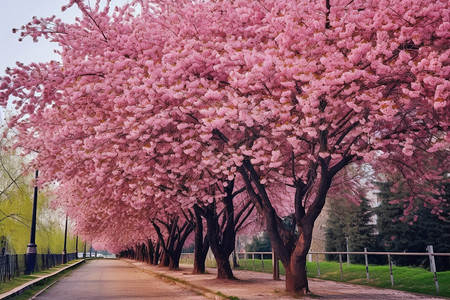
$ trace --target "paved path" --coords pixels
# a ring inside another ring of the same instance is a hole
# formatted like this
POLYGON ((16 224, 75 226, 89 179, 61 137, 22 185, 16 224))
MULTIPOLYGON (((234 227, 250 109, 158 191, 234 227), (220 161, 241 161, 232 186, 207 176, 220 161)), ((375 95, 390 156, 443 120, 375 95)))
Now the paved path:
POLYGON ((136 268, 124 261, 118 260, 105 259, 89 261, 63 278, 38 297, 39 300, 52 299, 123 299, 159 299, 163 300, 179 298, 189 300, 205 299, 204 297, 197 295, 193 292, 176 285, 165 282, 155 277, 136 268))
POLYGON ((145 271, 172 277, 189 283, 195 286, 206 288, 213 293, 219 292, 224 295, 237 297, 241 300, 267 300, 271 299, 284 300, 306 299, 355 300, 416 300, 420 299, 425 300, 432 300, 430 299, 443 300, 441 298, 430 296, 414 294, 396 290, 386 289, 382 289, 360 285, 355 285, 317 279, 309 279, 309 284, 311 291, 317 296, 311 297, 305 297, 297 298, 290 295, 285 292, 285 280, 274 281, 271 274, 247 271, 232 270, 234 274, 239 280, 234 281, 217 279, 217 269, 208 269, 208 274, 196 275, 192 274, 192 265, 181 265, 181 270, 177 271, 172 271, 167 268, 163 268, 146 264, 141 262, 126 260, 131 264, 140 269, 145 271))

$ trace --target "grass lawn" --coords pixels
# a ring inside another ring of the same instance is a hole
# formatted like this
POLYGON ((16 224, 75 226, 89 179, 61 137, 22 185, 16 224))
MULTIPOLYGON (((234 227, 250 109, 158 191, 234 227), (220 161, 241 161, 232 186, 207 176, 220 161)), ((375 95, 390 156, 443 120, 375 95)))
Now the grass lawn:
MULTIPOLYGON (((4 282, 0 283, 0 294, 7 292, 39 277, 45 276, 53 273, 65 267, 74 264, 80 260, 74 260, 65 264, 59 265, 53 268, 45 270, 35 273, 31 275, 25 275, 17 277, 9 281, 4 282)), ((29 291, 36 290, 35 293, 36 293, 43 288, 42 285, 49 284, 54 281, 55 281, 65 274, 71 270, 65 270, 67 271, 60 272, 64 274, 58 274, 58 275, 42 281, 34 287, 27 291, 23 294, 14 299, 21 299, 22 295, 28 294, 29 291)), ((30 298, 33 294, 29 296, 22 299, 26 299, 30 298)))
MULTIPOLYGON (((450 271, 438 272, 437 275, 440 293, 438 295, 436 292, 433 274, 427 270, 421 268, 409 267, 399 267, 393 266, 394 287, 391 286, 389 267, 385 266, 369 265, 369 284, 367 282, 365 265, 352 264, 349 266, 345 263, 342 264, 343 274, 343 279, 341 279, 340 266, 338 262, 320 262, 320 276, 318 276, 317 262, 307 262, 308 277, 356 284, 365 285, 382 288, 387 288, 438 296, 450 297, 450 271)), ((261 260, 255 259, 255 271, 272 273, 272 261, 269 259, 265 259, 262 264, 261 260), (261 267, 264 263, 264 269, 261 267)), ((250 259, 243 260, 239 260, 240 270, 253 270, 253 261, 250 259)), ((280 262, 280 274, 284 275, 284 268, 280 262)))
MULTIPOLYGON (((345 263, 342 264, 343 274, 343 279, 341 279, 340 266, 338 262, 320 262, 320 276, 318 276, 317 262, 307 262, 308 277, 349 283, 376 287, 393 289, 431 295, 450 297, 450 271, 442 272, 437 272, 440 294, 436 293, 434 278, 432 273, 422 268, 408 267, 399 267, 393 266, 394 287, 391 286, 389 267, 385 266, 369 265, 369 283, 367 283, 365 265, 352 264, 349 266, 345 263)), ((239 259, 239 270, 254 270, 260 272, 272 273, 272 263, 271 259, 255 259, 254 264, 252 259, 239 259)), ((207 258, 206 263, 207 267, 213 268, 216 267, 215 261, 207 258)), ((193 259, 184 258, 179 262, 193 264, 193 259)), ((284 275, 284 268, 280 262, 280 274, 284 275)))

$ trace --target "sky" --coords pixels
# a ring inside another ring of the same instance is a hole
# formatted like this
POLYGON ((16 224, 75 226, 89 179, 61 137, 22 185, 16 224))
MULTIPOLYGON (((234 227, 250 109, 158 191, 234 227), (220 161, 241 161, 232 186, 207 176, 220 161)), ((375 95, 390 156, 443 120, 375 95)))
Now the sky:
POLYGON ((69 1, 67 0, 0 0, 0 37, 1 43, 0 66, 0 76, 4 76, 6 67, 14 67, 16 60, 27 64, 33 61, 41 62, 58 59, 53 52, 55 45, 45 40, 41 40, 35 44, 29 37, 22 42, 18 42, 19 34, 12 34, 12 28, 19 28, 29 22, 33 16, 44 17, 55 15, 64 20, 71 22, 79 12, 74 7, 62 13, 60 7, 69 1))
MULTIPOLYGON (((31 38, 27 38, 20 42, 18 41, 20 33, 12 34, 12 28, 19 28, 31 21, 33 16, 42 17, 46 17, 54 15, 66 22, 70 23, 74 21, 75 17, 81 15, 76 7, 72 7, 64 12, 61 11, 61 7, 69 2, 69 0, 0 0, 0 43, 1 47, 0 56, 0 77, 4 76, 6 67, 14 67, 17 61, 27 64, 31 62, 45 62, 53 60, 58 60, 58 56, 53 51, 58 46, 44 39, 40 39, 38 43, 34 43, 31 38)), ((113 0, 111 5, 129 2, 126 0, 113 0)), ((4 116, 4 113, 0 107, 0 126, 4 116)), ((95 5, 95 0, 90 0, 91 5, 95 5)))
MULTIPOLYGON (((0 41, 1 45, 0 60, 0 77, 4 76, 6 67, 14 67, 17 60, 26 64, 33 62, 44 62, 59 59, 53 51, 57 46, 43 39, 36 44, 29 37, 20 42, 18 41, 20 34, 12 34, 12 28, 19 28, 31 21, 33 16, 44 17, 55 15, 68 22, 72 22, 79 13, 74 7, 61 13, 61 6, 66 4, 69 0, 0 0, 0 41)), ((4 112, 0 108, 0 124, 4 117, 4 112)))

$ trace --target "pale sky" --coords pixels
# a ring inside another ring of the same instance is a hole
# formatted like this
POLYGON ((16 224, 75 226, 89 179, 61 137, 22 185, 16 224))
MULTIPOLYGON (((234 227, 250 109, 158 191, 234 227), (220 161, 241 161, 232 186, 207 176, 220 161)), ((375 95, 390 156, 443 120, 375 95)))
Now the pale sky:
MULTIPOLYGON (((1 44, 0 57, 0 77, 4 76, 6 67, 14 67, 17 61, 27 64, 31 62, 46 62, 52 60, 58 60, 58 56, 53 51, 57 45, 51 43, 44 39, 40 39, 38 43, 34 43, 31 38, 26 38, 21 42, 17 41, 21 34, 12 34, 12 28, 19 28, 31 21, 33 16, 42 17, 46 17, 54 15, 69 23, 73 22, 74 18, 80 14, 77 8, 73 7, 62 13, 61 7, 69 2, 69 0, 0 0, 0 40, 1 44)), ((112 6, 122 3, 129 2, 126 0, 114 0, 112 6)), ((3 119, 3 112, 0 107, 0 126, 3 119)), ((91 5, 95 5, 95 0, 90 0, 91 5)))
POLYGON ((77 8, 73 8, 61 13, 61 6, 69 2, 67 0, 0 0, 0 36, 1 44, 0 67, 0 76, 4 76, 6 67, 14 67, 16 60, 27 64, 33 61, 42 62, 57 59, 57 56, 53 53, 54 45, 43 39, 34 44, 31 38, 27 38, 21 42, 17 41, 21 34, 12 34, 12 28, 19 28, 32 20, 32 16, 43 17, 54 15, 66 21, 71 22, 78 13, 77 8))
MULTIPOLYGON (((27 38, 20 42, 18 41, 20 34, 12 34, 12 28, 19 28, 31 21, 33 16, 44 17, 55 15, 65 21, 72 22, 79 13, 74 7, 62 13, 61 6, 69 2, 66 0, 0 0, 0 39, 1 43, 0 62, 0 77, 4 76, 6 67, 14 67, 17 60, 26 64, 33 62, 44 62, 58 59, 57 55, 53 53, 53 49, 55 49, 55 45, 43 39, 36 43, 33 42, 31 38, 27 38)), ((0 108, 0 126, 3 119, 3 110, 0 108)))

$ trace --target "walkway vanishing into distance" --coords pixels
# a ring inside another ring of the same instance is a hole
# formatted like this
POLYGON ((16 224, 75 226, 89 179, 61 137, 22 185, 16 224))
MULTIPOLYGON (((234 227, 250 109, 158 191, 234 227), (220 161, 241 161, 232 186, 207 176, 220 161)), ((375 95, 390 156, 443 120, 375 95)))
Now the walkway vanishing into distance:
POLYGON ((35 299, 43 300, 48 299, 56 300, 55 299, 130 299, 184 299, 188 300, 207 299, 179 286, 165 282, 150 274, 144 272, 132 266, 127 262, 122 260, 105 259, 88 261, 63 278, 35 299))

